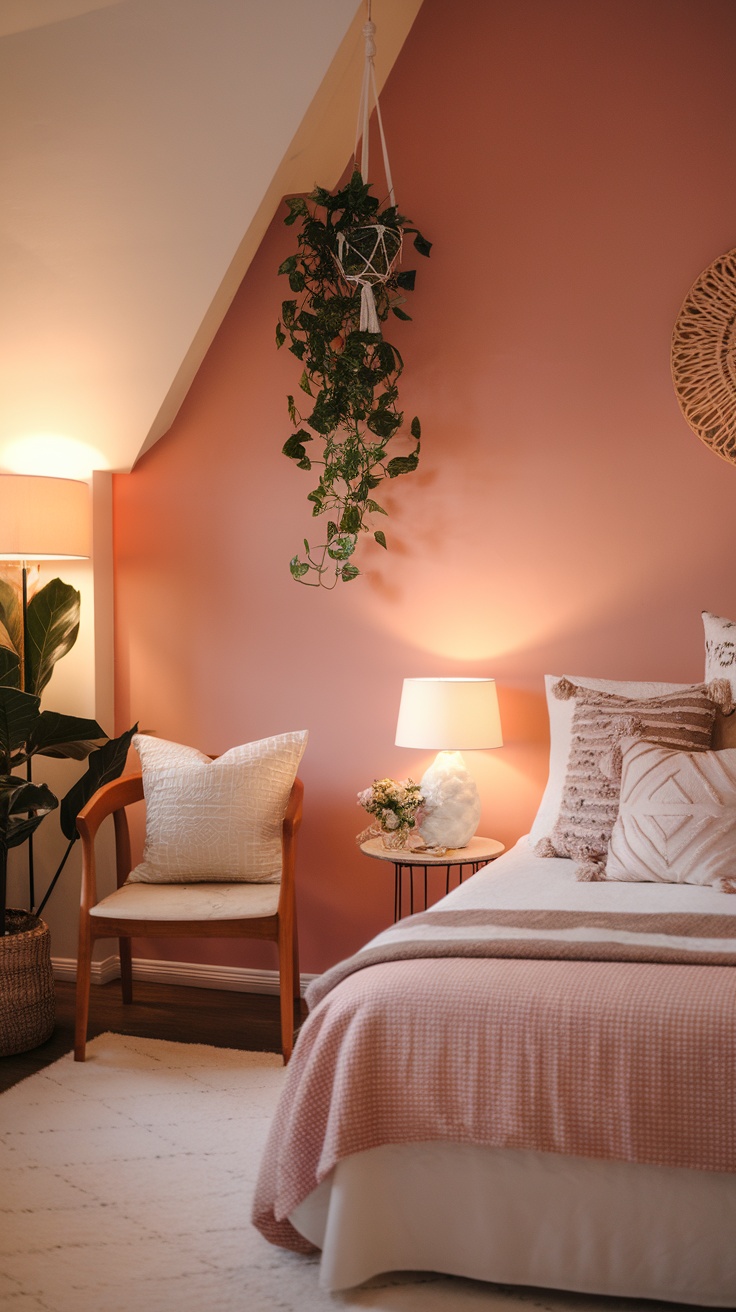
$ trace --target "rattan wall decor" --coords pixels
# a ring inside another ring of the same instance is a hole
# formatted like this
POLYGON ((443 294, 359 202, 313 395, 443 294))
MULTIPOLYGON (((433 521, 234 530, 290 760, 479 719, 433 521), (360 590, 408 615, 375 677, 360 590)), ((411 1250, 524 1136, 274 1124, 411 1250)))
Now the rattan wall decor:
POLYGON ((671 362, 674 387, 684 418, 695 433, 710 449, 727 461, 736 464, 736 248, 715 260, 696 280, 685 299, 676 321, 672 339, 671 362))

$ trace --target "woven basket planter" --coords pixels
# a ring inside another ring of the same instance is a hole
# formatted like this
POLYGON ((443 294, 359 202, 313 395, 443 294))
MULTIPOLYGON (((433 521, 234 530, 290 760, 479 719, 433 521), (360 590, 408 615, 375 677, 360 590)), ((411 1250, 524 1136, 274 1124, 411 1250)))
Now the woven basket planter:
POLYGON ((6 913, 6 934, 0 938, 0 1057, 28 1051, 44 1042, 53 1032, 55 1021, 55 994, 50 952, 50 933, 47 925, 37 917, 25 911, 9 909, 6 913))

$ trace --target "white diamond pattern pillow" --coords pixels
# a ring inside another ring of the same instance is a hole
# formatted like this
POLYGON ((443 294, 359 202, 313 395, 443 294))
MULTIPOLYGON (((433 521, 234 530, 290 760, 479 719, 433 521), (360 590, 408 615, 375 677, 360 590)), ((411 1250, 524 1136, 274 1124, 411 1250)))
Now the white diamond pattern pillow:
POLYGON ((629 882, 656 881, 671 883, 719 884, 727 890, 736 889, 736 749, 693 752, 671 750, 641 739, 624 739, 620 807, 609 844, 605 879, 629 882))
POLYGON ((133 742, 141 761, 146 809, 146 834, 143 861, 130 873, 128 882, 175 883, 208 881, 277 882, 281 874, 281 828, 290 793, 308 739, 306 729, 275 736, 233 748, 214 761, 196 749, 145 735, 134 735, 133 742))

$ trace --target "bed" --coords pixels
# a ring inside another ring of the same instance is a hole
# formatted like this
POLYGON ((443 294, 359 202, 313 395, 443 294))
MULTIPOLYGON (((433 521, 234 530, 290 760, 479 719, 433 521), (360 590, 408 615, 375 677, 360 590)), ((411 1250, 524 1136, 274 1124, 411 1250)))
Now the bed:
MULTIPOLYGON (((556 756, 568 774, 574 721, 568 706, 563 734, 553 723, 550 781, 532 834, 425 912, 398 923, 309 986, 309 1007, 265 1151, 254 1202, 253 1221, 269 1241, 300 1252, 321 1251, 321 1284, 336 1291, 391 1270, 430 1270, 495 1282, 722 1307, 736 1306, 736 901, 715 883, 581 881, 578 859, 537 854, 562 795, 556 756)), ((615 696, 629 696, 630 687, 618 684, 615 696)))

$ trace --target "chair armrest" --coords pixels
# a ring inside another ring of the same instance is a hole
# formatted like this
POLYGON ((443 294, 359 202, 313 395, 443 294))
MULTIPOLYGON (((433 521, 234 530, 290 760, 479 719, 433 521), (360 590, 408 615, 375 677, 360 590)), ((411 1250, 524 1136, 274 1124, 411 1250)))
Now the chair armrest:
POLYGON ((137 773, 114 780, 100 788, 79 812, 76 823, 82 846, 82 866, 81 909, 86 912, 97 902, 95 848, 95 838, 102 821, 113 814, 115 833, 117 886, 121 886, 130 871, 130 844, 125 807, 143 799, 142 775, 137 773))

